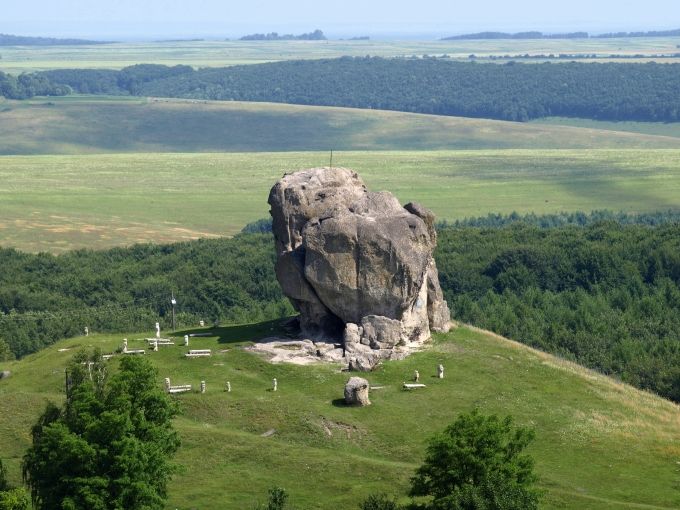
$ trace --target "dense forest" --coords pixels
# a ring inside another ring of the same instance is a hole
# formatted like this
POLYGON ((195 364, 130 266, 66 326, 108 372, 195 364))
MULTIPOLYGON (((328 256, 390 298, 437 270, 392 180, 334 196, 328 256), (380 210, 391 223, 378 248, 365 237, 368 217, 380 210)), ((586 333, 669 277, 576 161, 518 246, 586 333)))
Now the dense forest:
MULTIPOLYGON (((477 227, 496 228, 516 224, 546 228, 561 227, 570 225, 582 227, 605 221, 611 221, 623 225, 641 225, 656 226, 669 223, 680 223, 680 210, 671 210, 646 213, 626 213, 621 211, 617 212, 604 209, 588 212, 563 212, 537 215, 533 213, 521 214, 515 212, 508 214, 490 213, 485 216, 467 218, 451 221, 443 220, 437 221, 436 226, 437 231, 449 228, 477 227)), ((240 231, 244 233, 272 233, 272 218, 264 218, 248 224, 240 231)))
MULTIPOLYGON (((544 217, 488 217, 441 228, 436 256, 441 282, 455 319, 482 327, 578 362, 680 402, 680 225, 677 213, 642 216, 615 221, 608 216, 579 214, 544 217)), ((81 334, 86 325, 93 331, 149 330, 159 316, 167 328, 171 293, 178 297, 179 325, 196 324, 198 320, 237 322, 257 321, 291 315, 292 307, 282 295, 274 275, 273 241, 269 234, 241 234, 232 239, 204 240, 163 246, 143 245, 97 252, 81 250, 58 256, 43 254, 26 254, 10 249, 0 249, 0 332, 0 357, 31 353, 63 337, 81 334)))
POLYGON ((576 117, 607 120, 680 121, 680 64, 594 63, 573 62, 530 64, 508 63, 501 65, 454 61, 446 58, 411 58, 343 57, 335 59, 294 61, 194 70, 186 66, 137 65, 118 71, 94 70, 55 70, 38 74, 51 82, 69 86, 76 92, 90 94, 116 94, 220 100, 259 101, 312 105, 369 108, 447 115, 521 121, 550 116, 576 117))
POLYGON ((21 74, 18 76, 9 75, 0 71, 0 96, 10 99, 26 99, 31 98, 37 95, 44 96, 57 96, 68 95, 72 90, 69 86, 55 84, 45 77, 37 74, 21 74))

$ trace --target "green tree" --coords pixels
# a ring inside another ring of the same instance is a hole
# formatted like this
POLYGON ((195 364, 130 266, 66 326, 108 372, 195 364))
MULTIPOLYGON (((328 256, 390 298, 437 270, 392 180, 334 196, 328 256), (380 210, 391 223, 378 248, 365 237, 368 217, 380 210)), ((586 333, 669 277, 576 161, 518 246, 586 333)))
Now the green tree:
POLYGON ((360 507, 361 510, 399 510, 400 507, 398 505, 395 501, 384 494, 371 494, 367 499, 363 501, 360 507))
POLYGON ((30 507, 30 499, 25 489, 21 488, 17 488, 0 492, 0 510, 28 510, 30 507))
POLYGON ((11 350, 8 344, 0 337, 0 361, 7 361, 12 360, 14 359, 14 355, 11 350))
POLYGON ((179 446, 179 439, 170 422, 177 409, 158 386, 155 367, 147 360, 140 357, 121 358, 119 371, 110 377, 106 377, 100 354, 89 355, 80 354, 74 358, 66 403, 62 409, 50 403, 32 430, 33 444, 24 456, 23 471, 36 509, 65 510, 162 509, 167 495, 167 484, 173 471, 169 459, 179 446))
POLYGON ((539 496, 537 490, 532 487, 536 479, 533 470, 533 459, 522 452, 534 438, 534 432, 528 428, 514 427, 511 416, 501 419, 494 415, 485 416, 475 410, 468 414, 462 414, 443 432, 430 440, 425 461, 412 479, 411 496, 431 496, 431 501, 425 505, 425 509, 440 510, 524 510, 537 508, 539 496))

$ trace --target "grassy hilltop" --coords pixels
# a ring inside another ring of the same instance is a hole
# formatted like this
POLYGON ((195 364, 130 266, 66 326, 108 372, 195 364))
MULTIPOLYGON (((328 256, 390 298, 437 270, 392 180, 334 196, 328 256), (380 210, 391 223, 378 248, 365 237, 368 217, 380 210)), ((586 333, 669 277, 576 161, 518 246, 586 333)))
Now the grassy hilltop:
MULTIPOLYGON (((278 330, 276 323, 215 329, 213 338, 192 338, 191 348, 213 348, 214 357, 190 360, 183 358, 185 348, 174 346, 149 354, 159 370, 159 386, 167 375, 177 384, 192 383, 197 390, 200 379, 207 381, 207 394, 194 393, 177 396, 184 413, 175 421, 184 443, 175 461, 184 467, 171 484, 168 508, 214 510, 249 507, 273 485, 285 486, 298 509, 355 508, 368 493, 380 491, 404 495, 412 474, 423 458, 425 440, 448 425, 458 413, 477 407, 487 413, 512 414, 519 424, 535 427, 538 436, 530 452, 536 458, 541 487, 546 491, 543 508, 621 509, 630 508, 671 509, 680 506, 679 475, 680 408, 674 404, 524 346, 468 328, 458 328, 446 335, 437 335, 431 347, 400 362, 389 362, 368 377, 372 384, 386 387, 372 392, 373 406, 359 410, 338 404, 347 375, 331 365, 296 366, 271 364, 239 347, 278 330), (428 388, 411 392, 401 390, 401 385, 417 368, 428 388), (433 377, 437 363, 447 367, 444 381, 433 377), (273 376, 279 379, 279 392, 269 392, 273 376), (232 393, 224 392, 225 381, 231 381, 232 393)), ((120 345, 122 336, 96 335, 65 340, 20 361, 2 364, 14 374, 0 383, 0 417, 12 417, 0 420, 0 452, 14 482, 18 481, 20 457, 29 443, 30 428, 48 399, 62 401, 63 367, 80 346, 98 346, 108 352, 120 345)), ((142 346, 141 334, 130 334, 130 347, 142 346)))

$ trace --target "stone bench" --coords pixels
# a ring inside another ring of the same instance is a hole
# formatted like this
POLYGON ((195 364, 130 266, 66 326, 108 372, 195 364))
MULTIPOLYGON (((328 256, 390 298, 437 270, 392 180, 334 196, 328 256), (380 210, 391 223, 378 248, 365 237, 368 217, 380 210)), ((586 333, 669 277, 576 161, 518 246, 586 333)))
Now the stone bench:
POLYGON ((166 392, 172 394, 188 392, 192 390, 192 385, 188 384, 182 385, 171 385, 170 378, 165 378, 164 380, 166 392))
POLYGON ((188 392, 192 390, 192 385, 188 384, 190 385, 182 385, 172 386, 168 389, 167 390, 168 393, 172 394, 188 392))
POLYGON ((157 338, 146 338, 145 340, 150 344, 152 344, 157 343, 159 346, 164 345, 173 345, 176 343, 175 342, 169 339, 163 338, 155 339, 157 338))
POLYGON ((196 350, 190 350, 189 353, 185 354, 185 356, 190 358, 193 357, 204 357, 211 356, 213 352, 209 349, 198 349, 196 350))

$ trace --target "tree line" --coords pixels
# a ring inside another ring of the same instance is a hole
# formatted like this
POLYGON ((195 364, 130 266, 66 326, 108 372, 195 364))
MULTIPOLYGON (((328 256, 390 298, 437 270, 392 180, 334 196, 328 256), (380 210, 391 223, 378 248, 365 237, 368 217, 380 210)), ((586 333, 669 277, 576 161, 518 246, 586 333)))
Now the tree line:
POLYGON ((41 46, 64 45, 85 45, 110 44, 110 41, 99 41, 79 39, 69 38, 33 37, 31 36, 22 36, 7 34, 0 34, 0 46, 41 46))
MULTIPOLYGON (((620 378, 680 403, 680 224, 672 213, 664 220, 644 218, 639 225, 577 214, 572 217, 536 217, 529 221, 500 221, 491 215, 486 222, 464 222, 440 228, 436 258, 442 286, 454 319, 481 327, 620 378)), ((169 326, 170 295, 174 292, 178 300, 179 322, 194 323, 201 319, 241 323, 272 319, 292 314, 294 310, 282 294, 275 277, 273 241, 269 233, 241 234, 232 239, 204 240, 160 246, 144 245, 100 251, 80 250, 58 256, 22 253, 12 249, 0 249, 0 264, 5 270, 0 275, 0 357, 23 356, 62 338, 82 333, 85 325, 96 331, 149 330, 159 316, 164 328, 169 326)))
POLYGON ((590 34, 584 31, 565 33, 546 34, 539 31, 531 31, 512 33, 490 31, 459 35, 442 38, 441 40, 475 40, 498 39, 577 39, 600 38, 626 38, 649 37, 671 37, 680 36, 680 28, 674 30, 623 32, 596 34, 590 34))
POLYGON ((518 121, 555 116, 610 120, 651 121, 680 121, 680 64, 636 63, 596 63, 574 62, 522 64, 512 61, 502 65, 492 65, 430 57, 421 58, 342 57, 334 59, 292 61, 194 70, 187 66, 137 65, 120 70, 54 70, 38 74, 53 83, 67 86, 77 93, 133 95, 214 100, 259 101, 311 105, 351 107, 518 121))
POLYGON ((44 76, 33 73, 34 74, 23 73, 18 76, 9 75, 0 71, 0 96, 10 99, 28 99, 37 96, 61 96, 70 94, 72 90, 70 86, 56 84, 44 76))

